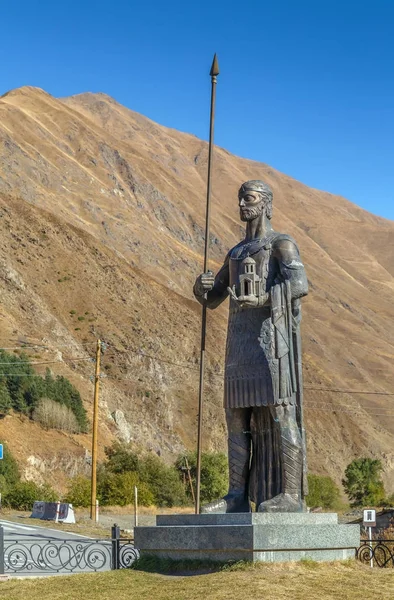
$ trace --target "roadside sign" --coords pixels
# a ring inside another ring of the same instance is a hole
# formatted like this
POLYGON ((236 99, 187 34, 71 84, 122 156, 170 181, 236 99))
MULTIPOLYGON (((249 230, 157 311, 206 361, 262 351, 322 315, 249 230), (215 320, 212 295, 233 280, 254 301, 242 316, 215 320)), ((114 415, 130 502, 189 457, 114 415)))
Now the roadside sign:
POLYGON ((365 509, 363 512, 363 526, 369 530, 369 535, 370 557, 370 564, 371 568, 373 567, 374 555, 372 535, 372 528, 376 527, 376 509, 365 509))
POLYGON ((3 444, 0 444, 0 460, 3 459, 3 444))
POLYGON ((374 509, 365 509, 363 512, 363 526, 366 527, 376 527, 376 510, 374 509))

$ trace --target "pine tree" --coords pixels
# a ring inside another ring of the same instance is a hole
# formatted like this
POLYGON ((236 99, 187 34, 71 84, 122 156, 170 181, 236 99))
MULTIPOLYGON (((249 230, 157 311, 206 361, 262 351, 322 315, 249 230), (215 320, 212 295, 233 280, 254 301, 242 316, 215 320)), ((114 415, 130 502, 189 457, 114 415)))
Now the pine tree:
POLYGON ((3 381, 0 385, 0 415, 3 416, 7 414, 10 410, 12 406, 12 403, 10 395, 7 387, 3 381))

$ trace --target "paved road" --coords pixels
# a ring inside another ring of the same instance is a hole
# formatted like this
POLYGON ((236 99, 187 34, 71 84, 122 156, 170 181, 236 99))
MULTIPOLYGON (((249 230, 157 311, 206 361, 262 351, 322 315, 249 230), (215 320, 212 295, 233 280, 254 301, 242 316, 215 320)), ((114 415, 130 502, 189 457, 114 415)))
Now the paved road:
POLYGON ((10 521, 0 519, 0 524, 4 529, 5 539, 23 538, 27 536, 33 536, 37 538, 56 539, 60 540, 64 539, 81 538, 88 540, 91 538, 70 532, 66 532, 56 529, 52 529, 47 527, 28 525, 30 526, 24 525, 10 521))
POLYGON ((4 530, 4 573, 10 575, 29 576, 63 574, 79 572, 103 571, 111 569, 111 542, 107 540, 97 542, 90 538, 78 534, 65 532, 38 526, 24 525, 0 519, 0 525, 4 530))

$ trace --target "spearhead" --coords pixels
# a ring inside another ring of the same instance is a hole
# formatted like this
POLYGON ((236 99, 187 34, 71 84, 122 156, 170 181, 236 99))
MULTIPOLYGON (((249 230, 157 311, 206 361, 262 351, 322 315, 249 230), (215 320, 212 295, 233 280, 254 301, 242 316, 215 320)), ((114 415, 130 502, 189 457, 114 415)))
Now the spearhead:
POLYGON ((210 75, 211 77, 219 75, 219 67, 216 53, 215 53, 212 64, 210 72, 210 75))

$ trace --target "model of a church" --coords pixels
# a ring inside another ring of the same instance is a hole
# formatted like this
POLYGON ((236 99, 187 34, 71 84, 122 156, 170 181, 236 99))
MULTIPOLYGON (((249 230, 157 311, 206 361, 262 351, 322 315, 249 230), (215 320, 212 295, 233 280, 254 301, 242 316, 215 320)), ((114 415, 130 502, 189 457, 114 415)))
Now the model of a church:
POLYGON ((242 262, 243 271, 239 277, 240 287, 240 296, 252 296, 254 295, 258 297, 260 296, 260 287, 261 283, 260 278, 256 273, 256 263, 254 259, 249 256, 247 256, 242 262))

